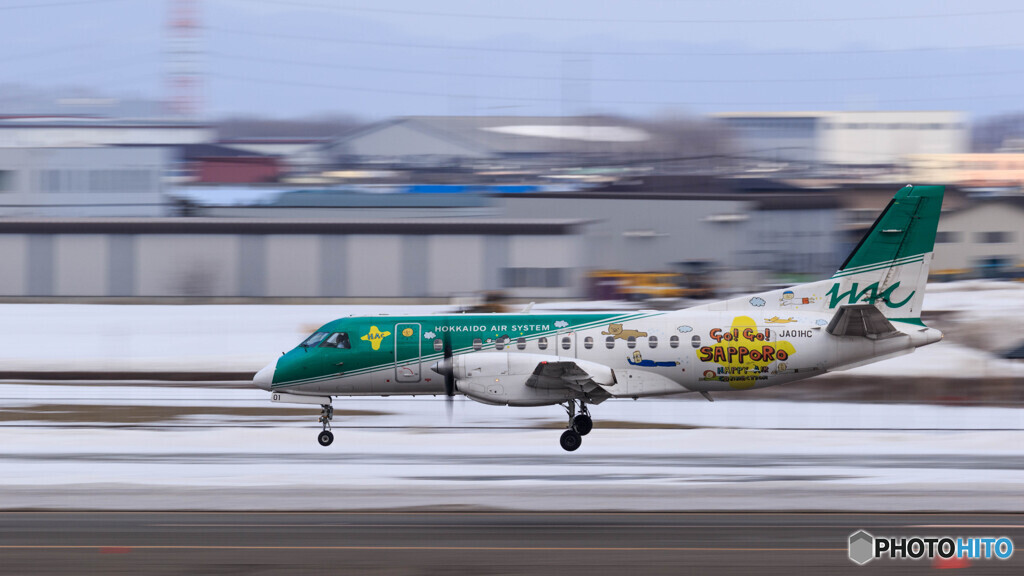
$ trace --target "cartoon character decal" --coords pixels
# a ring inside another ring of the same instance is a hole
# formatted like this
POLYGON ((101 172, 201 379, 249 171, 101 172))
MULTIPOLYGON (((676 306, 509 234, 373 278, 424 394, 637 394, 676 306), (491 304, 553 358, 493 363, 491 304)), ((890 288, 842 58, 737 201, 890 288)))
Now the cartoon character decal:
POLYGON ((766 318, 765 321, 767 323, 773 323, 780 324, 797 322, 797 320, 792 317, 785 318, 781 318, 776 315, 771 318, 766 318))
POLYGON ((634 351, 631 359, 627 358, 628 363, 635 366, 654 367, 673 367, 679 365, 679 362, 675 361, 656 361, 643 359, 641 353, 638 351, 634 351))
POLYGON ((647 337, 649 333, 630 329, 624 329, 622 324, 610 324, 608 330, 609 331, 602 331, 602 335, 611 335, 618 339, 628 340, 631 337, 636 338, 647 337))
POLYGON ((698 361, 718 364, 717 377, 711 379, 728 382, 732 389, 748 389, 753 387, 760 381, 766 380, 775 361, 784 362, 797 351, 789 341, 773 341, 772 328, 758 328, 754 320, 746 316, 736 316, 729 329, 714 328, 709 331, 709 336, 716 344, 702 347, 697 350, 698 361))
POLYGON ((779 306, 785 306, 804 305, 813 303, 816 301, 816 297, 812 296, 808 297, 796 297, 794 292, 790 290, 783 291, 783 293, 779 301, 779 306))

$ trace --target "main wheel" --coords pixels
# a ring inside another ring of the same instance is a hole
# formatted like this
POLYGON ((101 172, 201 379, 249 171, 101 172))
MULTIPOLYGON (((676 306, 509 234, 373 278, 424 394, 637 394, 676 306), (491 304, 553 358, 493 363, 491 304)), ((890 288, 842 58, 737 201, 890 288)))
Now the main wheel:
POLYGON ((567 451, 574 451, 579 448, 582 442, 582 436, 576 431, 572 429, 568 429, 561 435, 560 442, 562 448, 567 451))
POLYGON ((593 428, 593 422, 590 416, 581 414, 576 416, 573 420, 572 424, 572 428, 578 432, 581 436, 585 436, 590 433, 593 428))
POLYGON ((332 432, 328 430, 323 430, 318 436, 318 442, 323 446, 328 446, 334 441, 334 436, 332 432))

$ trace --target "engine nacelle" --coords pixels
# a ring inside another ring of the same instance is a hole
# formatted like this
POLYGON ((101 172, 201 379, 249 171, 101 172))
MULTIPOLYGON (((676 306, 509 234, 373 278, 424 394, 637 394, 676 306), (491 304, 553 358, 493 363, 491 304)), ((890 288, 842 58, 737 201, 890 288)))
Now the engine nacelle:
POLYGON ((545 355, 479 352, 470 354, 464 354, 452 358, 452 369, 459 392, 476 401, 487 404, 517 406, 536 406, 557 404, 573 398, 575 393, 567 388, 537 388, 528 386, 527 382, 539 363, 555 361, 557 357, 545 355))

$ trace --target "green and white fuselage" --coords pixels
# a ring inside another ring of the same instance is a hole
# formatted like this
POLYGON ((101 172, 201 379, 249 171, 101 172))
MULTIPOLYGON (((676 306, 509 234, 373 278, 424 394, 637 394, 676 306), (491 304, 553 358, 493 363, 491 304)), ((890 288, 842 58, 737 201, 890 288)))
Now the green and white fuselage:
POLYGON ((736 311, 689 310, 674 312, 575 314, 513 314, 349 317, 330 322, 318 330, 325 338, 337 333, 348 335, 351 348, 301 346, 285 354, 273 366, 273 376, 262 372, 263 385, 273 391, 321 396, 398 395, 443 395, 445 379, 430 367, 443 360, 444 334, 448 332, 457 371, 457 392, 484 403, 529 406, 561 403, 571 398, 582 398, 594 404, 610 397, 646 397, 696 391, 740 390, 781 384, 902 352, 938 340, 938 332, 913 323, 892 323, 904 336, 879 340, 829 335, 825 329, 832 315, 790 307, 736 311), (526 384, 539 362, 579 360, 611 368, 615 377, 588 387, 533 387, 526 384), (377 333, 375 341, 362 338, 377 333))
POLYGON ((902 354, 941 339, 941 333, 921 323, 921 309, 943 193, 943 187, 906 187, 900 191, 847 260, 831 279, 670 312, 646 311, 586 313, 466 314, 346 317, 326 324, 312 337, 258 373, 254 384, 273 392, 276 398, 311 396, 328 403, 333 396, 437 395, 454 392, 478 401, 498 405, 531 406, 577 402, 594 405, 610 398, 631 398, 769 387, 902 354))

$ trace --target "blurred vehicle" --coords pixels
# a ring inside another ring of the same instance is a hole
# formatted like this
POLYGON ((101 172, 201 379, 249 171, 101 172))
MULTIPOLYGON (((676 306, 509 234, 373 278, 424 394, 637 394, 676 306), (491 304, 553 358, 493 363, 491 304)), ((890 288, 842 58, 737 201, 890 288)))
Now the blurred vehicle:
POLYGON ((486 292, 458 297, 454 301, 457 311, 463 313, 504 313, 509 311, 505 303, 506 297, 502 291, 488 291, 486 292))
POLYGON ((715 295, 711 279, 711 267, 709 263, 701 261, 675 263, 675 271, 645 272, 629 272, 618 270, 597 270, 588 275, 590 286, 590 297, 597 300, 619 300, 640 301, 658 299, 688 298, 697 299, 711 298, 715 295))

